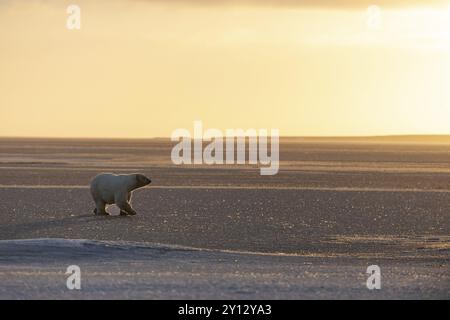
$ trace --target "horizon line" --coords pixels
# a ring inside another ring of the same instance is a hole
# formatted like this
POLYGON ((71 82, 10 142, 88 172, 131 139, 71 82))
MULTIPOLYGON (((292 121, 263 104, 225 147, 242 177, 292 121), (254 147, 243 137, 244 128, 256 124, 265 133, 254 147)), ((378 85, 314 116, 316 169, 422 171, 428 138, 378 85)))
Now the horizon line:
MULTIPOLYGON (((402 138, 450 138, 450 133, 446 134, 393 134, 371 135, 308 135, 291 135, 279 136, 280 139, 362 139, 402 138)), ((171 136, 137 137, 94 137, 96 136, 89 137, 65 136, 61 137, 55 136, 18 136, 0 135, 0 139, 49 139, 62 140, 66 139, 71 140, 137 140, 170 140, 171 136)), ((234 138, 242 136, 224 136, 224 138, 230 137, 234 138)))

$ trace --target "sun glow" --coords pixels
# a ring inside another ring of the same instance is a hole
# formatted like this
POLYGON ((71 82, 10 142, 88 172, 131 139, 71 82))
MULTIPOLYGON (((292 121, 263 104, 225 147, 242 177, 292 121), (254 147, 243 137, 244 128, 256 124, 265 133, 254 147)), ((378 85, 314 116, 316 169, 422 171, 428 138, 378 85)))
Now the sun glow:
POLYGON ((72 136, 139 137, 168 136, 176 128, 189 127, 196 118, 213 128, 279 128, 282 135, 350 135, 417 134, 450 134, 450 8, 401 7, 381 8, 380 28, 368 28, 367 9, 339 10, 335 7, 277 7, 250 5, 242 7, 187 5, 174 4, 170 8, 163 2, 131 2, 118 0, 111 6, 108 1, 78 1, 82 11, 82 29, 75 32, 65 29, 66 6, 58 1, 43 2, 33 0, 0 6, 0 117, 3 121, 0 135, 17 136, 72 136))

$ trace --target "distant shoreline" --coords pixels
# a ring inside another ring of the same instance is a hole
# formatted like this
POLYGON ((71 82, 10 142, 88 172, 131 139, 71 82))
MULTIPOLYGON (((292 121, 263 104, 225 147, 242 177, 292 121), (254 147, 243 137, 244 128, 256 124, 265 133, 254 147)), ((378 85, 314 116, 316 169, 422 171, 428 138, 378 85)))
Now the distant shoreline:
MULTIPOLYGON (((280 136, 280 142, 290 143, 294 142, 301 143, 306 143, 311 142, 318 143, 322 142, 343 143, 395 143, 440 144, 450 144, 450 135, 382 135, 378 136, 280 136)), ((91 142, 96 141, 134 141, 138 142, 153 141, 159 141, 163 142, 170 141, 169 137, 130 138, 118 137, 40 137, 0 136, 0 141, 87 141, 91 142)))

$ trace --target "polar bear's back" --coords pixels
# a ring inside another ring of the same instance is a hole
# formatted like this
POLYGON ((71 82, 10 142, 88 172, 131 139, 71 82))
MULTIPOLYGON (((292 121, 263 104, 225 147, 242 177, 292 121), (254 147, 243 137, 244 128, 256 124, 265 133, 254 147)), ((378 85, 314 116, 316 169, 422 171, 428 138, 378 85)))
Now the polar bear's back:
POLYGON ((127 187, 129 184, 129 177, 124 175, 117 175, 109 173, 103 173, 96 176, 91 182, 90 190, 92 195, 94 199, 101 199, 109 204, 114 202, 114 198, 116 193, 121 192, 126 192, 127 187))

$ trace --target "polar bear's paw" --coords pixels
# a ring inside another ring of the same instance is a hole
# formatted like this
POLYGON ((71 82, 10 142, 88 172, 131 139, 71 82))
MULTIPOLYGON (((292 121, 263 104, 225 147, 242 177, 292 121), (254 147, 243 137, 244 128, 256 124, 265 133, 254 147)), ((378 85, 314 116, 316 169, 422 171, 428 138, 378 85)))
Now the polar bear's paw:
POLYGON ((129 212, 127 212, 123 210, 120 211, 120 216, 136 215, 137 213, 135 211, 129 212))

